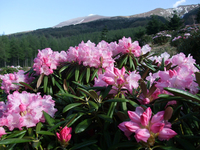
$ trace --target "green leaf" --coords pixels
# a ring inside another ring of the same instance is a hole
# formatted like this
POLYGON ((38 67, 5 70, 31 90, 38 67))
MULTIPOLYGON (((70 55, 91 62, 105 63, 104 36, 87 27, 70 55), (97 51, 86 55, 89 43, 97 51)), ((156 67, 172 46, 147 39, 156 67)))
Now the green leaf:
POLYGON ((190 93, 189 92, 174 88, 167 87, 163 89, 165 89, 165 90, 175 95, 176 96, 180 96, 186 99, 190 99, 197 102, 200 102, 200 98, 197 96, 190 93))
POLYGON ((76 150, 84 147, 90 145, 97 143, 97 140, 89 140, 85 141, 81 143, 77 144, 71 148, 69 149, 72 150, 76 150))
POLYGON ((33 90, 34 90, 30 85, 24 82, 19 82, 19 83, 28 89, 33 90))
POLYGON ((44 90, 44 93, 48 92, 47 91, 48 78, 48 76, 44 76, 44 88, 43 86, 44 90))
POLYGON ((65 92, 60 84, 56 81, 55 83, 56 85, 62 93, 66 93, 65 92))
POLYGON ((75 107, 82 105, 82 103, 71 103, 73 104, 68 104, 65 108, 64 106, 63 113, 64 113, 69 110, 75 107))
POLYGON ((90 82, 89 81, 90 75, 90 68, 87 68, 86 77, 86 83, 90 82))
POLYGON ((192 144, 187 140, 185 140, 181 138, 176 137, 178 138, 175 138, 176 142, 177 140, 179 144, 183 146, 181 147, 186 150, 196 150, 196 148, 192 145, 194 144, 192 144))
POLYGON ((47 131, 39 131, 35 133, 38 133, 36 134, 49 135, 56 135, 54 133, 47 131))
POLYGON ((72 64, 67 64, 69 65, 64 66, 59 70, 59 74, 60 74, 72 64))
POLYGON ((129 54, 129 61, 130 69, 133 69, 134 72, 135 68, 135 67, 131 56, 129 54))
POLYGON ((133 149, 137 150, 140 146, 140 144, 136 143, 135 143, 131 141, 132 142, 128 142, 118 143, 110 147, 109 150, 114 150, 120 148, 120 147, 123 148, 131 147, 133 149))
POLYGON ((141 65, 145 66, 151 70, 155 72, 157 70, 153 67, 157 67, 156 66, 148 64, 149 63, 144 64, 144 63, 141 65))
POLYGON ((103 100, 105 97, 106 99, 106 97, 109 93, 112 88, 112 85, 108 85, 110 86, 107 86, 105 90, 101 93, 102 95, 103 100))
POLYGON ((113 146, 118 143, 120 142, 121 134, 121 130, 118 129, 115 134, 113 142, 113 146))
POLYGON ((54 76, 51 76, 53 86, 55 86, 55 80, 54 76))
POLYGON ((89 104, 94 108, 96 109, 94 110, 98 110, 99 106, 94 102, 92 101, 88 101, 89 104))
POLYGON ((106 121, 107 121, 111 123, 114 121, 108 116, 104 114, 98 114, 97 116, 105 120, 106 121))
POLYGON ((0 143, 1 146, 2 144, 5 145, 9 144, 22 143, 32 142, 33 140, 34 139, 30 139, 18 138, 11 138, 9 139, 1 140, 0 143))
POLYGON ((129 100, 122 98, 113 98, 115 99, 110 99, 103 102, 129 102, 129 100))
POLYGON ((115 110, 115 108, 117 104, 117 102, 112 102, 110 105, 107 115, 108 116, 111 118, 112 118, 115 110))
POLYGON ((83 113, 79 113, 79 116, 76 112, 76 114, 73 114, 67 117, 68 118, 65 118, 70 120, 69 124, 68 122, 68 127, 70 127, 72 125, 80 118, 85 114, 83 113), (73 119, 74 120, 71 120, 69 119, 73 119), (77 117, 77 115, 78 115, 78 116, 77 117))
POLYGON ((43 126, 41 122, 39 122, 36 127, 36 132, 39 132, 41 130, 42 126, 43 126))
POLYGON ((98 73, 98 69, 95 69, 92 74, 91 79, 91 81, 93 81, 96 75, 97 76, 98 76, 97 71, 98 73))
POLYGON ((86 68, 84 68, 84 69, 81 73, 79 77, 79 82, 82 82, 82 80, 86 73, 86 68))
POLYGON ((74 72, 75 68, 73 66, 72 69, 71 67, 67 73, 66 81, 67 80, 68 80, 75 74, 75 70, 74 72))
POLYGON ((28 130, 24 130, 20 131, 13 131, 12 134, 9 135, 5 138, 10 138, 17 137, 26 133, 27 131, 28 130))
POLYGON ((123 65, 127 63, 128 55, 123 55, 121 60, 120 61, 118 66, 120 67, 118 68, 122 68, 123 65))
POLYGON ((129 100, 129 102, 132 106, 137 107, 139 106, 137 103, 131 100, 129 100))
POLYGON ((85 101, 83 99, 72 94, 66 93, 59 93, 55 95, 58 96, 71 97, 77 99, 79 99, 83 101, 85 101))
POLYGON ((49 114, 44 111, 43 110, 43 114, 47 122, 50 126, 53 126, 54 124, 54 120, 49 114))
POLYGON ((84 131, 85 131, 85 130, 92 122, 93 121, 89 118, 87 119, 86 119, 81 122, 77 125, 75 129, 75 133, 80 133, 84 131))
POLYGON ((49 132, 55 130, 56 129, 61 125, 67 122, 68 121, 62 121, 53 126, 48 130, 49 132))
POLYGON ((79 77, 79 66, 77 66, 75 72, 75 81, 78 81, 79 77))

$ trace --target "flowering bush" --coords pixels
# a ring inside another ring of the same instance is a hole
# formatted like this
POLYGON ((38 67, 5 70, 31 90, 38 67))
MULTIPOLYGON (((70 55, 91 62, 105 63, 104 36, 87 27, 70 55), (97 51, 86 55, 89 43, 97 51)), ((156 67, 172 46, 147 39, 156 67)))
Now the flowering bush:
POLYGON ((157 57, 152 53, 150 45, 139 46, 139 42, 124 37, 117 42, 113 42, 109 43, 102 41, 96 45, 90 41, 86 43, 82 42, 77 46, 71 47, 66 51, 56 52, 48 48, 40 50, 34 61, 33 67, 27 72, 18 71, 20 73, 6 74, 1 76, 2 82, 1 88, 5 91, 6 97, 2 97, 0 103, 0 149, 68 149, 72 150, 81 149, 108 149, 112 150, 119 149, 192 149, 199 148, 199 110, 200 106, 199 87, 200 79, 199 68, 192 56, 181 53, 170 57, 166 52, 157 57))

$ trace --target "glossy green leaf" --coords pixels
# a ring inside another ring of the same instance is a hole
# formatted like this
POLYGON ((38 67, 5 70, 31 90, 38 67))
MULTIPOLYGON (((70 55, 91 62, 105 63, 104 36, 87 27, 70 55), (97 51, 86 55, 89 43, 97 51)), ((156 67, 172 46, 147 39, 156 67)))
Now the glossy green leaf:
POLYGON ((43 110, 43 114, 45 118, 47 123, 51 126, 55 125, 54 124, 54 120, 49 114, 44 111, 43 110))
POLYGON ((112 88, 112 85, 108 85, 110 86, 107 86, 105 90, 101 91, 102 97, 103 99, 106 98, 106 97, 109 93, 112 88))
POLYGON ((118 65, 120 69, 121 69, 123 65, 127 63, 128 57, 128 55, 123 55, 119 63, 119 65, 118 65))
POLYGON ((98 74, 98 69, 95 69, 92 74, 91 79, 92 82, 96 76, 98 76, 97 72, 98 74))
POLYGON ((135 68, 135 67, 131 56, 129 54, 129 61, 130 69, 133 69, 134 72, 135 68))
POLYGON ((73 104, 68 104, 65 108, 64 106, 63 113, 64 113, 69 110, 75 107, 82 105, 82 103, 71 103, 73 104))
POLYGON ((56 77, 52 76, 51 75, 52 85, 55 86, 55 78, 56 77))
POLYGON ((85 76, 86 72, 86 68, 84 68, 83 72, 82 70, 78 80, 79 82, 83 82, 82 81, 85 76))
POLYGON ((39 132, 41 130, 42 126, 43 126, 41 122, 39 122, 36 126, 36 132, 39 132))
POLYGON ((20 131, 13 131, 12 134, 9 135, 5 138, 10 138, 17 137, 26 133, 27 131, 28 130, 24 130, 20 131))
POLYGON ((115 110, 115 108, 117 104, 117 102, 111 102, 107 115, 108 116, 111 118, 112 118, 115 110))
POLYGON ((107 121, 111 123, 114 121, 108 116, 104 114, 98 114, 97 116, 105 120, 106 121, 107 121))
POLYGON ((91 105, 89 106, 93 106, 91 107, 95 108, 95 110, 98 110, 99 106, 94 102, 90 100, 90 101, 87 102, 91 105))
POLYGON ((60 84, 56 81, 55 83, 56 85, 62 93, 66 93, 65 92, 60 84))
POLYGON ((192 145, 194 144, 191 144, 188 140, 182 139, 177 137, 176 139, 175 137, 176 142, 177 140, 179 144, 183 146, 181 147, 185 150, 196 150, 196 148, 192 145))
POLYGON ((90 68, 87 68, 86 77, 86 83, 88 83, 90 78, 90 68))
POLYGON ((51 127, 48 131, 50 132, 56 129, 63 124, 67 122, 66 120, 64 121, 62 121, 58 123, 51 127))
POLYGON ((79 149, 87 146, 90 145, 97 143, 97 140, 88 140, 81 143, 77 144, 76 144, 71 148, 68 150, 78 150, 79 149))
POLYGON ((79 67, 77 65, 75 72, 75 81, 78 81, 79 77, 79 67))
POLYGON ((18 138, 11 138, 9 139, 1 140, 0 143, 0 145, 5 144, 5 145, 8 144, 23 143, 30 142, 34 141, 32 140, 34 139, 30 139, 18 138))
POLYGON ((61 73, 71 65, 69 64, 65 66, 63 66, 59 71, 59 75, 61 73))
POLYGON ((44 76, 44 88, 43 86, 44 90, 44 93, 48 92, 47 91, 48 80, 48 76, 44 76))
POLYGON ((69 80, 75 73, 75 67, 72 67, 72 69, 71 67, 67 73, 66 81, 67 80, 69 80))
POLYGON ((77 99, 79 99, 83 101, 85 101, 80 97, 76 96, 72 94, 66 93, 60 93, 56 94, 57 96, 70 97, 77 99))
POLYGON ((47 131, 39 131, 35 133, 38 133, 36 134, 49 135, 56 135, 54 133, 47 131))
POLYGON ((129 100, 129 102, 132 106, 137 107, 139 106, 137 103, 131 100, 129 100))
POLYGON ((113 98, 115 99, 110 99, 103 102, 129 102, 129 100, 122 98, 113 98))
POLYGON ((93 121, 89 118, 87 119, 86 119, 81 122, 77 125, 75 129, 75 133, 80 133, 84 131, 86 130, 84 129, 87 129, 92 122, 93 121))
POLYGON ((200 98, 197 96, 186 91, 184 91, 179 89, 167 87, 163 89, 165 89, 165 90, 175 95, 176 96, 180 96, 186 99, 188 99, 198 102, 200 102, 200 98))
POLYGON ((33 90, 34 90, 33 87, 32 87, 28 84, 24 82, 19 82, 19 83, 28 89, 33 90))
POLYGON ((73 114, 67 117, 68 118, 65 118, 70 120, 68 124, 68 128, 69 127, 72 125, 80 118, 85 114, 83 113, 76 114, 78 113, 74 114, 73 114))

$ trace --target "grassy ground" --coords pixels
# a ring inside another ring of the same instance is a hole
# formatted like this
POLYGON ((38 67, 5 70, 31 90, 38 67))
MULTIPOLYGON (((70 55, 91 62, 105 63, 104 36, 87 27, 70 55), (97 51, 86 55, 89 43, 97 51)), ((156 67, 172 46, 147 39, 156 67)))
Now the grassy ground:
POLYGON ((176 47, 171 46, 169 42, 167 42, 167 43, 163 45, 159 45, 155 44, 154 45, 150 45, 152 49, 150 50, 153 52, 157 53, 159 55, 162 53, 166 52, 170 54, 170 56, 174 55, 178 53, 176 47))

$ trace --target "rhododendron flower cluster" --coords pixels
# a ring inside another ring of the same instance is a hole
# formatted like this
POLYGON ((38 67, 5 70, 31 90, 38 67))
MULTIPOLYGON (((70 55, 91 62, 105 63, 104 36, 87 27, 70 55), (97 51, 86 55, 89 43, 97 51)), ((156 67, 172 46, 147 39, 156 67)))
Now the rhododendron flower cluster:
POLYGON ((149 107, 145 110, 141 107, 137 107, 135 111, 128 111, 129 118, 131 119, 130 121, 126 121, 119 124, 118 126, 124 133, 126 137, 130 140, 130 136, 134 133, 136 134, 134 136, 137 142, 144 142, 148 144, 149 146, 153 146, 155 142, 155 138, 157 138, 162 141, 163 140, 168 140, 176 135, 177 135, 177 133, 171 129, 171 123, 170 123, 166 120, 164 120, 164 111, 161 111, 152 116, 152 112, 150 107, 149 107))
POLYGON ((63 148, 67 147, 68 144, 71 138, 71 135, 72 129, 70 126, 69 129, 66 125, 63 129, 61 126, 59 134, 57 131, 56 133, 58 140, 63 148))
POLYGON ((26 128, 37 126, 35 125, 39 122, 44 122, 45 120, 44 116, 43 115, 43 111, 47 112, 52 118, 57 110, 57 109, 54 108, 55 103, 50 95, 45 95, 42 97, 39 93, 35 94, 24 91, 20 93, 16 90, 13 94, 9 94, 7 97, 7 102, 5 103, 1 102, 0 107, 0 126, 7 126, 11 132, 14 128, 18 128, 22 131, 22 127, 28 127, 26 128))
POLYGON ((140 48, 139 43, 138 41, 134 41, 132 44, 132 41, 130 37, 128 38, 122 37, 124 38, 120 39, 118 44, 117 51, 119 53, 123 53, 123 54, 127 53, 131 53, 134 54, 135 57, 139 57, 141 54, 141 46, 140 48))
POLYGON ((46 48, 42 50, 40 50, 42 51, 38 50, 38 54, 36 58, 34 59, 34 63, 33 67, 37 74, 40 74, 44 73, 46 75, 52 74, 54 69, 56 69, 57 68, 58 62, 55 58, 56 53, 51 50, 51 48, 46 48))
POLYGON ((25 74, 24 70, 20 70, 17 72, 6 74, 0 76, 2 77, 0 77, 2 81, 1 88, 1 89, 5 91, 5 93, 9 94, 11 92, 9 91, 19 90, 20 88, 20 86, 12 83, 15 83, 24 82, 28 84, 30 84, 33 80, 34 78, 33 77, 29 77, 27 73, 25 76, 24 72, 25 74))
POLYGON ((106 68, 104 73, 99 75, 98 78, 99 79, 95 78, 95 82, 94 86, 105 86, 112 85, 112 90, 111 88, 110 94, 117 94, 117 92, 123 89, 128 90, 131 94, 134 87, 134 89, 138 88, 139 84, 138 85, 138 80, 141 79, 141 76, 135 71, 128 73, 130 74, 125 73, 125 71, 126 71, 124 67, 120 70, 119 69, 114 67, 109 67, 111 68, 106 68))
POLYGON ((88 66, 97 68, 101 67, 104 68, 114 66, 114 61, 112 57, 112 52, 109 47, 109 45, 108 43, 104 41, 100 42, 96 47, 94 42, 93 44, 90 40, 86 43, 83 42, 83 41, 76 47, 70 47, 67 53, 67 61, 70 62, 78 62, 79 64, 83 64, 84 66, 88 66))

